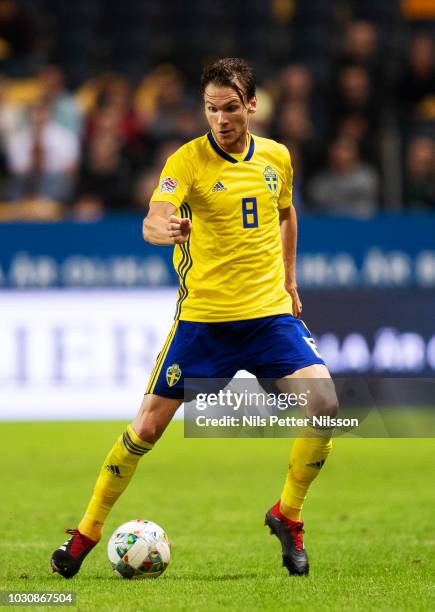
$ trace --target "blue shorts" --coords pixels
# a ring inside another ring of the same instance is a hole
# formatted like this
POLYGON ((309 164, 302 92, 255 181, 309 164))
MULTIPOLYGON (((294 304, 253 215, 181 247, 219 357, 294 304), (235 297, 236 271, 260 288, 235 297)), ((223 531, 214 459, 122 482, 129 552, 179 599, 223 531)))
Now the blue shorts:
POLYGON ((305 323, 288 314, 283 314, 263 318, 240 321, 216 323, 204 323, 184 321, 175 321, 162 350, 158 356, 146 392, 169 398, 184 399, 184 379, 192 378, 213 379, 232 379, 238 370, 246 370, 260 379, 278 379, 313 364, 325 364, 305 323))

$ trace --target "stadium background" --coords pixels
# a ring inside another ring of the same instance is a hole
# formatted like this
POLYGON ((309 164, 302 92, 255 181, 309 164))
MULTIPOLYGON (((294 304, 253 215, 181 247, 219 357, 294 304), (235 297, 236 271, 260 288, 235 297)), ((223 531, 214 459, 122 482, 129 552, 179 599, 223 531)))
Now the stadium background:
POLYGON ((171 264, 171 249, 147 246, 141 239, 141 221, 165 158, 182 143, 206 131, 198 89, 202 64, 221 55, 240 55, 252 61, 257 72, 259 107, 251 131, 273 137, 290 147, 295 173, 294 200, 300 222, 298 276, 305 317, 333 373, 433 377, 435 369, 434 301, 435 297, 435 3, 431 0, 283 0, 154 2, 150 0, 55 2, 51 0, 0 0, 0 419, 130 418, 138 407, 154 359, 171 324, 177 283, 171 264))

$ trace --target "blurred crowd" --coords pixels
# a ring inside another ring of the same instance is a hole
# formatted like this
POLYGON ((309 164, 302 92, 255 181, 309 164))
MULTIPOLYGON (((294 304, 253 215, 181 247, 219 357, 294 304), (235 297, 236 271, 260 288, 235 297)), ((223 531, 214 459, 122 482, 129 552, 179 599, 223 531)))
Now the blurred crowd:
MULTIPOLYGON (((114 212, 145 211, 166 157, 184 143, 207 130, 197 87, 203 62, 216 57, 212 51, 197 57, 192 68, 164 54, 139 73, 132 74, 117 61, 115 71, 110 61, 97 72, 75 82, 69 73, 70 64, 63 62, 44 46, 45 39, 32 20, 28 5, 14 0, 0 0, 0 220, 25 219, 71 219, 92 221, 114 212)), ((258 74, 258 111, 252 120, 251 132, 277 139, 290 149, 294 170, 294 203, 301 212, 368 218, 382 210, 435 211, 435 10, 414 14, 419 3, 403 0, 398 24, 394 27, 345 13, 351 2, 338 1, 336 32, 340 35, 329 48, 329 54, 315 62, 311 55, 289 50, 278 63, 266 64, 267 52, 241 53, 253 62, 258 74), (383 36, 393 37, 395 43, 387 46, 383 36)), ((290 24, 299 0, 264 0, 282 31, 290 24)))

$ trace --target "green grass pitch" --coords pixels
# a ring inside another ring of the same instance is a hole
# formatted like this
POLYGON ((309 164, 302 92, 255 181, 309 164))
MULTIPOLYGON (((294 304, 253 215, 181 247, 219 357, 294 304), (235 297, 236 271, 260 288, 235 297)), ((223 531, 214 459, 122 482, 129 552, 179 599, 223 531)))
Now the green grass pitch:
POLYGON ((434 439, 391 440, 339 439, 319 478, 313 484, 304 511, 306 544, 312 562, 309 578, 289 577, 281 565, 279 543, 262 524, 265 511, 277 500, 285 474, 290 440, 238 439, 184 440, 182 422, 173 422, 152 453, 142 459, 133 481, 111 513, 102 543, 91 553, 78 576, 68 581, 49 571, 50 552, 66 539, 63 530, 77 525, 102 460, 124 425, 120 422, 86 423, 1 423, 0 590, 21 591, 74 591, 77 595, 77 610, 260 610, 390 610, 435 610, 434 439), (126 520, 139 517, 152 519, 166 529, 173 544, 173 559, 165 574, 157 580, 133 581, 120 580, 113 574, 106 557, 106 543, 113 529, 126 520))

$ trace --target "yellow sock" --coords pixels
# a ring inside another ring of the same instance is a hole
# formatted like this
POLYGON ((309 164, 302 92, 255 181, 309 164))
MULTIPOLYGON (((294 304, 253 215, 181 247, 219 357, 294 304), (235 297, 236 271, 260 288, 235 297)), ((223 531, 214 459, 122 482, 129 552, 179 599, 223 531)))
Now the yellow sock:
POLYGON ((312 481, 316 478, 328 455, 332 447, 332 430, 322 431, 311 429, 311 437, 303 437, 295 439, 290 454, 289 467, 283 490, 281 495, 280 510, 284 516, 294 521, 300 521, 302 507, 307 494, 308 489, 312 481))
POLYGON ((105 520, 112 507, 129 483, 134 473, 140 458, 152 449, 154 445, 140 439, 130 424, 126 430, 118 439, 106 457, 102 466, 90 501, 83 517, 78 526, 80 532, 90 538, 97 541, 101 538, 102 531, 105 520))

